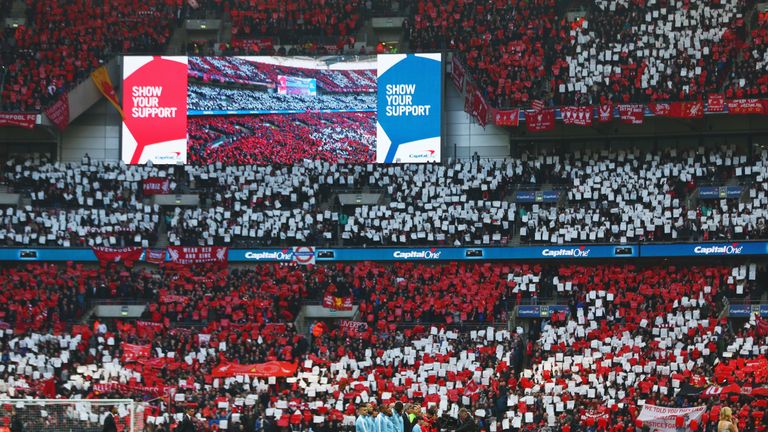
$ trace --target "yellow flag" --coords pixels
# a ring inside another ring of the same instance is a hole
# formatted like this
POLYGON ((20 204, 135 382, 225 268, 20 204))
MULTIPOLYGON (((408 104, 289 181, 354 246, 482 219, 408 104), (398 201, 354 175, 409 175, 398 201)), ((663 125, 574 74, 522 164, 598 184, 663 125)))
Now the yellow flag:
POLYGON ((94 84, 104 96, 106 98, 110 101, 120 114, 122 118, 124 115, 115 91, 105 65, 91 72, 91 77, 94 84))

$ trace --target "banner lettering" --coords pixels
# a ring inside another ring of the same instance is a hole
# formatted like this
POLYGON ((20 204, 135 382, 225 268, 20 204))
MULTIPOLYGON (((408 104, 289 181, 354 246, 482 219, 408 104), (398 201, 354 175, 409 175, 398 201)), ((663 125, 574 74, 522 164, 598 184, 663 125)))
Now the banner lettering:
POLYGON ((20 127, 29 129, 33 129, 35 127, 37 115, 33 113, 22 113, 0 112, 0 127, 20 127))
POLYGON ((170 246, 167 250, 168 255, 171 262, 181 264, 214 263, 227 263, 227 254, 228 248, 216 246, 210 247, 192 247, 170 246))

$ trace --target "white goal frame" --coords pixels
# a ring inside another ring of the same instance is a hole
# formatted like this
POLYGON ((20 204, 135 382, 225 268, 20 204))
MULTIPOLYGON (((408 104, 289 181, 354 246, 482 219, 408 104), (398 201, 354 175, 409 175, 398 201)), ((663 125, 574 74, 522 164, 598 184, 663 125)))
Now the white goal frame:
POLYGON ((136 401, 132 399, 40 399, 2 398, 0 401, 0 416, 8 415, 2 407, 10 404, 15 409, 20 403, 25 407, 38 407, 63 406, 75 406, 79 404, 87 404, 105 407, 109 407, 115 405, 125 405, 128 410, 129 422, 130 427, 125 432, 141 432, 142 428, 138 429, 137 415, 139 406, 144 406, 145 403, 136 401))

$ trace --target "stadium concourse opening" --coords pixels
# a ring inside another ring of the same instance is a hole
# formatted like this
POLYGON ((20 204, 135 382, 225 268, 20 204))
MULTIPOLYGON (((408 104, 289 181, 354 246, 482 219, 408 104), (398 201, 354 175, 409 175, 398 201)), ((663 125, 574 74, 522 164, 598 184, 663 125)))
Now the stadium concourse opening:
POLYGON ((196 431, 279 432, 768 432, 768 69, 768 12, 764 3, 751 1, 560 1, 220 0, 0 1, 0 243, 0 432, 187 432, 196 431))

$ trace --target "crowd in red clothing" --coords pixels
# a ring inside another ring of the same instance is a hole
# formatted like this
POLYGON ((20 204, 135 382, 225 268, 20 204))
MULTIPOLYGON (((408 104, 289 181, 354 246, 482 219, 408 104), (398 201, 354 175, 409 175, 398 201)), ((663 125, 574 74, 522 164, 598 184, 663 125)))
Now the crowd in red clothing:
POLYGON ((46 394, 100 398, 132 396, 147 400, 172 388, 177 396, 155 399, 141 414, 148 427, 166 431, 174 413, 192 407, 203 430, 241 430, 242 421, 262 421, 276 429, 352 431, 356 407, 369 402, 390 403, 399 400, 417 403, 435 431, 451 429, 444 423, 462 407, 469 408, 481 432, 558 427, 564 430, 634 431, 641 403, 665 406, 707 406, 706 414, 695 425, 703 430, 716 422, 719 409, 727 405, 735 411, 741 431, 765 431, 765 399, 750 395, 768 385, 762 364, 768 361, 768 323, 755 318, 739 321, 719 317, 723 299, 758 298, 765 293, 765 270, 751 263, 729 266, 542 265, 474 263, 417 264, 351 263, 309 266, 260 264, 239 268, 210 265, 123 268, 119 263, 99 269, 71 263, 64 265, 33 264, 2 269, 0 276, 12 291, 3 297, 9 307, 2 319, 5 329, 0 355, 7 368, 0 372, 0 394, 13 396, 46 394), (67 314, 56 310, 90 297, 124 297, 145 299, 149 306, 140 320, 110 320, 84 325, 66 323, 81 313, 67 314), (303 301, 327 294, 352 297, 360 312, 353 333, 341 328, 335 319, 312 325, 312 337, 292 324, 303 301), (512 332, 492 323, 506 320, 516 303, 540 291, 569 305, 569 311, 512 332), (297 373, 274 379, 223 375, 219 366, 236 363, 253 365, 271 361, 297 364, 297 373), (27 349, 36 346, 44 361, 27 349), (55 373, 43 376, 47 364, 55 373))
POLYGON ((335 162, 363 163, 373 161, 375 154, 375 113, 309 113, 305 114, 215 117, 211 116, 189 118, 189 162, 193 164, 208 164, 216 162, 239 165, 292 164, 305 159, 335 162), (238 134, 229 135, 236 125, 238 134))
MULTIPOLYGON (((589 6, 584 17, 569 22, 559 3, 552 0, 520 1, 494 1, 483 4, 455 0, 446 2, 423 0, 413 3, 404 27, 412 51, 457 50, 473 81, 493 107, 529 107, 534 100, 560 105, 691 100, 703 100, 707 93, 725 91, 727 98, 762 97, 768 95, 765 18, 757 19, 754 0, 731 0, 714 3, 685 2, 682 8, 669 7, 668 2, 602 1, 589 6)), ((240 0, 195 1, 194 6, 173 0, 158 0, 140 5, 133 0, 95 4, 79 1, 63 5, 49 0, 41 2, 27 1, 27 25, 5 31, 0 39, 2 63, 9 70, 3 94, 3 110, 39 110, 116 54, 136 52, 161 52, 178 18, 207 11, 232 16, 234 40, 269 40, 269 51, 283 56, 287 45, 304 52, 305 43, 314 52, 325 45, 350 46, 372 6, 371 2, 306 0, 287 2, 240 0), (276 52, 273 39, 283 46, 276 52)), ((338 90, 339 86, 333 77, 320 77, 320 86, 338 90)))
POLYGON ((535 99, 545 98, 551 91, 548 85, 548 74, 551 69, 561 67, 556 59, 564 44, 561 32, 561 21, 554 0, 538 0, 530 2, 498 1, 475 3, 458 0, 448 1, 421 0, 416 5, 414 17, 409 29, 411 49, 426 51, 445 49, 458 50, 477 86, 494 107, 527 106, 535 99))
POLYGON ((768 96, 768 19, 764 13, 752 26, 750 34, 745 47, 736 58, 730 78, 726 83, 725 92, 728 98, 745 98, 764 97, 768 96))
POLYGON ((27 0, 26 24, 15 29, 7 30, 3 41, 4 49, 3 64, 8 70, 0 109, 15 111, 35 111, 39 110, 76 84, 87 78, 91 72, 116 55, 134 52, 162 52, 171 34, 178 2, 165 0, 140 1, 134 0, 100 1, 95 2, 78 0, 63 3, 56 0, 27 0))

